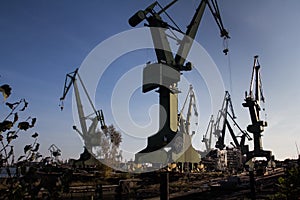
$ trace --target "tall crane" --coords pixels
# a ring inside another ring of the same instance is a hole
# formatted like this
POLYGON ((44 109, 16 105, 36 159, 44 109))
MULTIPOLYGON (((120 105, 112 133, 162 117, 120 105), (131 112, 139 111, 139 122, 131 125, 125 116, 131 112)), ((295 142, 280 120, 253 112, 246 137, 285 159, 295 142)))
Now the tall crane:
POLYGON ((254 150, 249 152, 247 155, 247 160, 249 160, 255 157, 264 157, 268 159, 266 160, 271 160, 272 155, 271 151, 267 151, 263 150, 261 138, 261 134, 264 130, 264 129, 267 125, 266 121, 261 120, 260 116, 261 108, 260 103, 265 101, 263 94, 261 78, 260 73, 260 65, 258 60, 258 56, 254 56, 254 60, 252 74, 251 78, 250 85, 249 93, 245 92, 245 101, 242 105, 247 108, 249 109, 250 116, 251 120, 251 124, 247 126, 247 131, 253 134, 254 148, 254 150))
POLYGON ((199 5, 185 33, 180 30, 180 29, 169 16, 166 10, 175 3, 178 1, 174 0, 164 8, 156 1, 144 10, 140 10, 129 19, 129 23, 133 28, 144 20, 148 22, 146 26, 150 27, 151 34, 155 49, 157 59, 157 63, 147 64, 143 72, 143 86, 142 88, 144 93, 148 92, 154 89, 158 88, 159 98, 159 102, 161 106, 159 113, 159 132, 149 137, 148 140, 147 147, 135 155, 137 161, 140 154, 153 152, 166 146, 175 136, 177 132, 178 116, 178 109, 177 84, 180 80, 180 75, 181 71, 189 71, 193 68, 191 62, 186 62, 186 58, 190 50, 198 29, 205 9, 207 4, 220 30, 221 36, 225 39, 229 38, 228 32, 226 30, 223 26, 217 2, 216 0, 202 0, 199 5), (175 30, 185 34, 182 40, 178 41, 180 45, 175 56, 174 56, 169 44, 168 39, 167 30, 175 30), (174 24, 174 26, 170 25, 162 19, 160 15, 162 12, 166 14, 174 24), (160 7, 160 11, 156 12, 155 9, 156 6, 160 7))
POLYGON ((212 114, 206 131, 205 135, 203 135, 203 137, 202 141, 205 145, 205 152, 207 152, 207 153, 212 150, 211 143, 212 145, 212 137, 214 130, 215 124, 213 115, 212 114))
POLYGON ((85 141, 85 147, 90 148, 92 143, 93 142, 91 137, 94 136, 96 127, 99 121, 101 125, 101 129, 106 129, 106 125, 104 119, 103 111, 101 110, 96 110, 96 109, 92 102, 85 86, 78 72, 78 68, 73 72, 69 73, 66 75, 62 98, 60 98, 61 102, 61 111, 63 108, 63 101, 68 93, 68 92, 73 84, 77 108, 81 130, 80 130, 75 126, 73 126, 73 129, 78 132, 78 133, 85 141), (89 102, 93 110, 93 113, 89 115, 85 115, 80 95, 77 80, 78 79, 89 102), (87 126, 86 119, 91 119, 92 121, 91 125, 90 126, 88 130, 87 126), (95 115, 95 117, 91 116, 95 115))

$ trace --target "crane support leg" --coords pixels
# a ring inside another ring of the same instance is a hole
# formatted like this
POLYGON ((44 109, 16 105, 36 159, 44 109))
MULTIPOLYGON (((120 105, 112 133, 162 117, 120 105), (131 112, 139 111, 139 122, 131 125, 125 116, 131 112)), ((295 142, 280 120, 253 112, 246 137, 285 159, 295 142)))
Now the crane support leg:
MULTIPOLYGON (((178 105, 177 100, 177 94, 173 94, 170 90, 164 87, 160 87, 159 92, 160 96, 159 97, 160 104, 159 117, 159 132, 149 137, 148 138, 147 147, 135 155, 135 159, 138 163, 143 162, 160 163, 162 158, 161 157, 151 156, 151 160, 147 160, 150 156, 147 156, 147 159, 143 159, 143 155, 160 150, 164 151, 163 150, 164 147, 171 142, 171 141, 175 136, 177 132, 177 110, 178 105)), ((168 162, 166 159, 164 163, 168 162)))

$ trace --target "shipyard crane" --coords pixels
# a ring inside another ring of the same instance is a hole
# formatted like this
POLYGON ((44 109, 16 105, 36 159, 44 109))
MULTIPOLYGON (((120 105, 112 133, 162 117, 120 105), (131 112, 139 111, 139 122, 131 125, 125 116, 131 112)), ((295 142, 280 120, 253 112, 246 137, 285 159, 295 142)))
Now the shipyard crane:
POLYGON ((225 95, 223 100, 221 108, 218 113, 216 118, 214 134, 217 138, 217 141, 215 147, 220 149, 220 150, 224 149, 225 145, 224 143, 226 128, 228 125, 227 117, 229 113, 228 109, 230 108, 231 115, 234 120, 236 117, 234 112, 230 95, 228 91, 225 91, 225 95))
POLYGON ((218 116, 215 124, 214 127, 215 128, 214 133, 218 138, 217 142, 216 143, 216 148, 219 148, 221 151, 225 146, 224 142, 225 138, 226 128, 227 128, 230 134, 233 141, 233 143, 231 142, 232 145, 236 148, 240 149, 242 154, 243 155, 248 153, 248 145, 245 145, 245 141, 247 137, 248 140, 252 140, 252 139, 249 135, 246 130, 242 130, 241 128, 236 121, 236 117, 234 112, 230 95, 228 91, 225 91, 224 101, 223 99, 222 107, 218 113, 218 116), (237 127, 242 134, 241 136, 236 136, 230 124, 227 116, 229 116, 229 118, 233 123, 235 127, 237 127), (237 137, 241 137, 240 142, 238 141, 237 137), (228 107, 230 108, 230 112, 228 111, 228 107))
POLYGON ((194 116, 198 117, 198 114, 196 104, 196 100, 192 85, 190 85, 189 90, 187 94, 182 107, 178 115, 178 132, 175 139, 175 148, 172 152, 178 153, 182 151, 183 150, 183 146, 191 145, 191 138, 194 134, 196 132, 190 130, 191 119, 192 113, 192 107, 194 111, 194 116), (187 109, 186 118, 184 115, 184 111, 186 107, 188 100, 189 98, 189 104, 187 109))
MULTIPOLYGON (((150 5, 145 10, 141 10, 136 13, 129 19, 129 23, 133 28, 145 20, 149 23, 145 25, 149 27, 154 45, 157 61, 157 63, 151 63, 147 64, 143 71, 143 84, 142 91, 145 93, 158 88, 157 92, 159 93, 159 103, 161 106, 159 113, 159 132, 149 137, 148 136, 147 147, 141 151, 136 156, 136 160, 139 160, 139 154, 153 152, 163 148, 174 138, 177 132, 178 116, 178 103, 177 92, 178 94, 177 84, 180 80, 180 75, 181 71, 189 71, 193 68, 191 62, 186 62, 186 58, 190 50, 202 18, 204 12, 207 5, 212 13, 215 20, 220 30, 221 36, 225 40, 229 38, 228 33, 224 27, 221 18, 217 2, 216 0, 202 0, 199 5, 185 33, 176 25, 166 11, 170 7, 178 0, 174 0, 165 7, 162 7, 157 1, 150 5), (176 55, 174 56, 169 43, 168 38, 173 38, 166 33, 170 30, 174 30, 185 34, 181 40, 176 38, 179 45, 176 55), (163 20, 159 14, 165 13, 170 19, 174 25, 172 26, 163 20), (160 11, 155 11, 156 6, 160 8, 160 11)), ((223 51, 226 55, 228 49, 223 51)))
POLYGON ((267 125, 266 121, 261 120, 260 116, 261 108, 261 104, 260 106, 261 101, 264 102, 264 98, 263 94, 261 78, 260 73, 260 65, 258 60, 258 56, 254 56, 254 60, 252 74, 251 78, 250 85, 249 93, 245 92, 245 101, 242 105, 247 108, 248 108, 250 115, 251 120, 251 124, 247 126, 247 131, 253 134, 254 150, 249 152, 247 155, 247 160, 249 160, 255 157, 266 157, 269 162, 272 158, 272 152, 263 150, 262 142, 261 139, 262 133, 267 125))
POLYGON ((205 135, 203 135, 203 137, 202 141, 205 145, 205 153, 207 153, 212 150, 211 145, 212 141, 212 137, 214 130, 215 124, 213 115, 212 114, 206 131, 205 135))
POLYGON ((193 87, 194 86, 190 85, 188 93, 185 99, 184 103, 180 112, 179 113, 179 125, 180 131, 192 136, 195 133, 191 133, 190 127, 191 123, 192 109, 194 110, 194 116, 198 117, 198 113, 196 103, 195 93, 194 92, 193 87), (187 104, 187 101, 189 97, 189 102, 187 110, 186 119, 184 119, 183 114, 183 112, 187 104))
POLYGON ((99 121, 101 125, 101 129, 106 129, 106 125, 104 119, 103 111, 101 110, 96 110, 96 109, 92 102, 85 86, 78 72, 78 68, 73 72, 69 73, 66 75, 62 98, 60 98, 61 102, 60 106, 62 111, 63 107, 63 101, 68 93, 68 92, 73 84, 75 96, 79 120, 81 126, 81 130, 80 130, 75 126, 73 126, 73 129, 78 132, 79 135, 83 138, 84 138, 86 144, 84 145, 88 148, 90 148, 92 143, 96 141, 91 138, 94 136, 96 127, 99 121), (78 84, 77 83, 77 79, 78 79, 89 102, 93 110, 93 113, 89 115, 85 115, 79 92, 78 84), (88 119, 92 120, 92 122, 88 130, 86 120, 88 119), (92 116, 95 115, 94 117, 92 116))
POLYGON ((54 144, 52 144, 48 149, 50 153, 51 158, 56 162, 60 161, 58 159, 59 156, 61 156, 61 150, 54 144))
POLYGON ((178 115, 178 123, 179 121, 178 127, 178 131, 175 140, 175 148, 172 152, 179 153, 184 149, 185 150, 191 146, 191 143, 192 137, 195 133, 195 131, 191 131, 190 126, 191 125, 192 109, 193 109, 195 118, 196 117, 198 117, 198 113, 196 104, 196 100, 192 85, 190 85, 190 86, 182 107, 178 115), (186 118, 184 115, 184 111, 186 107, 187 103, 189 101, 187 109, 186 118))
MULTIPOLYGON (((192 84, 190 86, 182 107, 178 115, 179 119, 178 118, 179 123, 178 130, 174 140, 174 144, 171 152, 173 153, 172 160, 177 163, 177 167, 180 169, 193 170, 193 164, 200 163, 200 158, 199 154, 196 149, 192 145, 192 137, 196 132, 191 130, 192 115, 196 118, 198 117, 198 113, 196 103, 196 99, 192 84), (186 116, 184 116, 184 112, 186 109, 186 116), (184 167, 184 163, 186 163, 186 167, 184 167)), ((196 126, 198 123, 196 120, 196 126)))

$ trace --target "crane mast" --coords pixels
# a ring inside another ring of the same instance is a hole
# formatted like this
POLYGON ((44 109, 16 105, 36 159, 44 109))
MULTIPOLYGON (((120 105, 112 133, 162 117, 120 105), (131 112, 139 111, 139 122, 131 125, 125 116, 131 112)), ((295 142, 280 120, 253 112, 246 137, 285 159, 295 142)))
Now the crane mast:
POLYGON ((79 93, 79 91, 76 79, 74 79, 73 84, 75 96, 77 107, 79 119, 81 127, 81 132, 82 136, 88 135, 87 134, 87 126, 84 113, 81 99, 79 93))
POLYGON ((245 101, 242 105, 247 108, 248 108, 250 115, 251 120, 251 124, 247 126, 247 131, 253 134, 254 146, 254 150, 248 153, 247 156, 247 160, 249 160, 254 157, 265 157, 269 160, 270 160, 272 155, 271 151, 267 151, 263 150, 261 138, 261 134, 264 130, 264 126, 265 128, 267 126, 267 122, 260 119, 260 113, 261 109, 260 104, 261 101, 264 101, 264 97, 263 97, 261 80, 260 73, 260 65, 258 61, 258 56, 254 56, 254 61, 251 79, 249 93, 245 92, 245 101))
MULTIPOLYGON (((174 58, 174 56, 168 41, 168 36, 166 32, 169 28, 183 33, 174 22, 175 27, 170 25, 161 18, 160 14, 165 12, 168 17, 170 16, 165 11, 172 5, 178 1, 174 0, 164 8, 156 1, 144 10, 140 10, 129 19, 129 23, 133 28, 144 20, 145 20, 149 23, 145 25, 151 28, 150 29, 157 59, 157 63, 147 64, 143 71, 143 84, 142 91, 145 93, 157 88, 158 88, 160 109, 159 114, 159 132, 149 137, 148 140, 147 147, 138 153, 147 153, 156 151, 166 146, 175 136, 177 132, 178 122, 178 99, 177 94, 178 92, 177 85, 180 80, 180 75, 181 71, 190 71, 193 65, 189 62, 186 63, 186 58, 190 50, 202 18, 206 5, 209 5, 211 11, 220 29, 221 35, 224 39, 229 38, 228 33, 224 28, 219 12, 218 6, 215 0, 202 0, 199 5, 183 37, 179 42, 180 45, 174 58), (158 13, 154 10, 157 5, 162 9, 158 13)), ((138 160, 140 155, 136 154, 136 160, 138 160)))

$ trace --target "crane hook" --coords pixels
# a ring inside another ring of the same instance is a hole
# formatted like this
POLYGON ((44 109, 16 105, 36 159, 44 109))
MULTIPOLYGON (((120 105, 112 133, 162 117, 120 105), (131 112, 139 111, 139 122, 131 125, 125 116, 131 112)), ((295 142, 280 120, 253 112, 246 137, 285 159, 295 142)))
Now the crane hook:
POLYGON ((228 40, 226 39, 228 39, 225 35, 223 38, 223 49, 224 47, 223 52, 226 56, 227 55, 229 51, 228 46, 228 40))
POLYGON ((61 110, 62 112, 64 108, 64 106, 63 101, 61 101, 59 105, 61 110))

